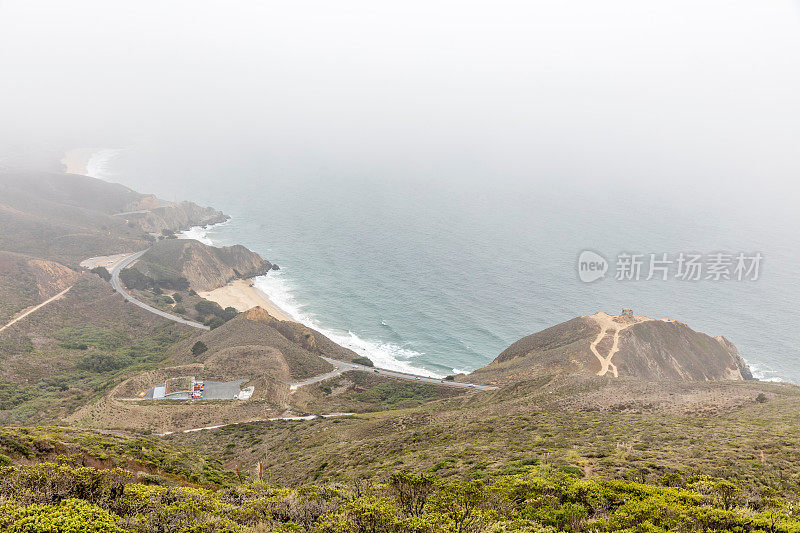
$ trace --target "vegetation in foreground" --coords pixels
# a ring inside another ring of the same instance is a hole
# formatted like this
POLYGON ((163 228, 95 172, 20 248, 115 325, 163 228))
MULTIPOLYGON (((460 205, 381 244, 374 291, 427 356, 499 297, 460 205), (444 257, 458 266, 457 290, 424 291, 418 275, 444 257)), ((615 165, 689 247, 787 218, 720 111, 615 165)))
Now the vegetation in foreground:
POLYGON ((483 479, 439 478, 432 474, 397 471, 381 479, 353 479, 349 483, 282 488, 250 474, 230 473, 190 481, 191 475, 159 476, 125 467, 142 450, 160 450, 160 454, 180 461, 187 452, 166 449, 164 445, 148 444, 146 439, 128 439, 102 434, 41 429, 17 430, 6 428, 1 435, 7 452, 9 440, 20 444, 0 461, 0 527, 1 531, 33 533, 59 531, 82 532, 263 532, 267 531, 360 532, 484 532, 677 531, 800 532, 796 499, 778 498, 770 491, 706 476, 684 477, 668 474, 656 484, 588 477, 580 469, 545 466, 522 461, 511 472, 483 479), (116 467, 85 466, 87 454, 74 453, 76 441, 83 442, 81 450, 104 448, 119 461, 116 467), (43 462, 33 448, 45 442, 66 452, 43 462))

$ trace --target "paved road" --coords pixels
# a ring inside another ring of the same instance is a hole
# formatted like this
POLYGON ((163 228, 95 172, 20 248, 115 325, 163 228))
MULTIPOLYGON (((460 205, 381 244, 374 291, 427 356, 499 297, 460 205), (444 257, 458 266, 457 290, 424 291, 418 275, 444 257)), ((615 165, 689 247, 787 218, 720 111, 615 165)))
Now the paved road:
POLYGON ((299 387, 322 381, 336 376, 348 371, 359 371, 406 380, 458 388, 472 389, 485 391, 496 390, 498 386, 449 381, 443 379, 411 374, 357 364, 323 357, 328 362, 336 367, 334 371, 311 378, 300 382, 290 383, 290 389, 294 390, 299 387))
POLYGON ((137 210, 133 211, 123 212, 117 213, 115 213, 111 216, 124 216, 134 214, 145 214, 150 212, 150 210, 137 210))
MULTIPOLYGON (((395 378, 457 388, 472 389, 486 391, 499 388, 492 385, 485 385, 451 381, 447 381, 443 379, 405 373, 346 362, 324 357, 322 358, 336 367, 334 371, 299 382, 289 383, 291 391, 300 387, 322 381, 337 376, 346 371, 362 371, 395 378)), ((200 329, 209 330, 209 327, 199 323, 187 320, 165 312, 148 305, 132 297, 123 287, 119 280, 119 272, 141 257, 148 250, 144 250, 128 256, 113 267, 111 271, 111 282, 114 288, 128 301, 146 310, 173 321, 200 329)))
POLYGON ((187 320, 155 308, 136 299, 125 290, 119 279, 119 272, 141 257, 147 250, 144 250, 139 252, 132 254, 116 264, 111 270, 111 283, 114 289, 119 293, 127 300, 145 310, 158 315, 164 318, 186 325, 200 329, 209 330, 208 326, 193 321, 187 320))

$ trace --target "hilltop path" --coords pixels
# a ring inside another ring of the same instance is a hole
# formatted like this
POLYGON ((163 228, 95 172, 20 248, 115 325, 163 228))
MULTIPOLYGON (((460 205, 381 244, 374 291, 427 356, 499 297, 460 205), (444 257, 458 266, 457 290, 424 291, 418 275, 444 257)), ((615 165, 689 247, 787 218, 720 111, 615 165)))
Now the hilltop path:
POLYGON ((593 319, 600 325, 600 331, 598 335, 590 345, 590 349, 597 358, 601 367, 597 374, 599 376, 605 376, 610 370, 615 377, 618 377, 618 371, 616 366, 612 361, 613 356, 619 351, 619 345, 620 333, 624 330, 634 325, 639 323, 657 320, 667 322, 672 322, 668 319, 653 319, 642 316, 629 317, 624 315, 614 316, 602 312, 589 316, 593 319), (614 330, 613 344, 608 353, 605 357, 600 354, 597 348, 598 344, 603 340, 609 330, 614 330))

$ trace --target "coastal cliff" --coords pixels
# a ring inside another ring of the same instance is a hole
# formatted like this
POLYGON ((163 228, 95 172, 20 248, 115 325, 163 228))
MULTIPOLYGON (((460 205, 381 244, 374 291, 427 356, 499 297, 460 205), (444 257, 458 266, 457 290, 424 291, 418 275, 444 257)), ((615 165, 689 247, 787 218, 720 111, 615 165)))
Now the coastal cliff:
POLYGON ((202 226, 220 223, 229 220, 228 216, 217 210, 210 207, 204 207, 188 201, 163 203, 154 196, 149 196, 128 206, 124 215, 125 219, 135 224, 144 231, 153 234, 163 234, 169 232, 175 232, 187 230, 194 226, 202 226))
POLYGON ((265 274, 274 266, 241 244, 227 247, 214 247, 189 239, 165 239, 154 244, 132 267, 141 273, 157 282, 174 283, 183 278, 194 291, 209 291, 223 286, 234 279, 249 278, 265 274))

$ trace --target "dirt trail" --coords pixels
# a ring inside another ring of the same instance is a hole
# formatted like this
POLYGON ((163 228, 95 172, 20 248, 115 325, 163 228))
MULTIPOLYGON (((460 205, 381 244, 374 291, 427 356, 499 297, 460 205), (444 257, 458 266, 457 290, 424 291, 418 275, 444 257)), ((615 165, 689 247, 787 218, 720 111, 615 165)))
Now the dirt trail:
POLYGON ((0 328, 0 332, 1 332, 9 327, 19 321, 43 307, 52 302, 59 299, 65 295, 72 287, 72 285, 54 296, 43 302, 31 308, 15 318, 0 328))
POLYGON ((609 370, 613 373, 614 377, 618 377, 618 371, 616 366, 612 361, 613 356, 619 351, 619 344, 620 332, 632 326, 643 322, 659 320, 669 322, 669 319, 653 319, 643 316, 611 315, 604 312, 600 312, 588 317, 594 320, 599 324, 601 329, 598 335, 590 345, 590 349, 597 358, 601 367, 597 374, 599 376, 603 376, 607 374, 609 370), (613 345, 606 356, 600 354, 597 347, 611 329, 614 331, 613 345))

